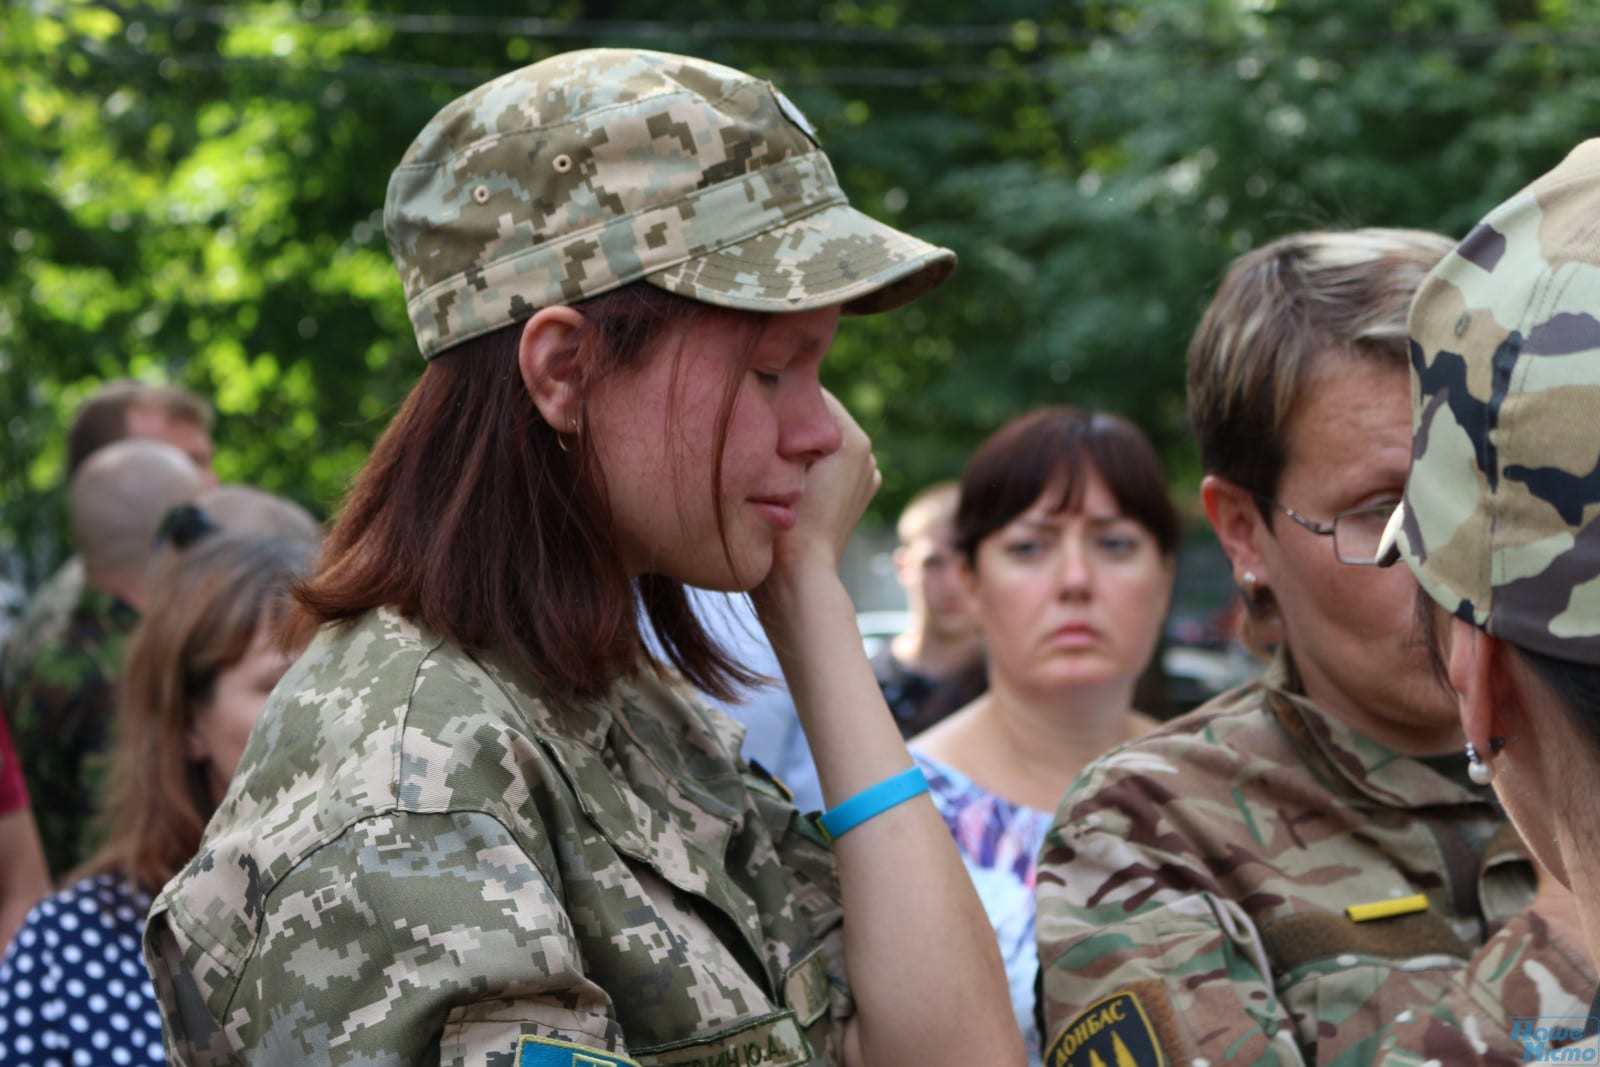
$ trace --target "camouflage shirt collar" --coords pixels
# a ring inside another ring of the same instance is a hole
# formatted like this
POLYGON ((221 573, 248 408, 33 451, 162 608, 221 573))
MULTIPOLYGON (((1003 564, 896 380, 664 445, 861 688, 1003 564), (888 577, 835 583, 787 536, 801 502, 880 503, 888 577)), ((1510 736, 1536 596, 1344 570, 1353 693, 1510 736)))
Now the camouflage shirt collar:
POLYGON ((1402 754, 1342 723, 1300 692, 1299 676, 1287 651, 1280 649, 1262 676, 1260 684, 1277 719, 1313 763, 1329 778, 1342 781, 1353 791, 1389 806, 1402 807, 1491 803, 1489 798, 1439 772, 1422 761, 1402 754))
POLYGON ((586 798, 586 809, 605 835, 621 848, 650 861, 671 881, 682 884, 655 841, 663 831, 640 833, 637 824, 641 810, 663 820, 709 855, 721 855, 742 819, 743 792, 737 764, 730 754, 739 751, 740 731, 713 728, 721 718, 690 699, 685 687, 674 685, 643 664, 632 678, 619 681, 600 699, 563 702, 533 689, 529 680, 502 653, 486 652, 474 656, 508 693, 535 696, 531 701, 513 698, 531 712, 530 726, 544 738, 572 781, 584 781, 597 795, 586 798))
MULTIPOLYGON (((709 813, 725 823, 738 822, 742 808, 738 766, 728 754, 741 751, 745 728, 730 718, 707 709, 680 683, 662 678, 643 663, 633 677, 617 682, 605 696, 591 701, 559 701, 540 691, 536 705, 545 713, 535 728, 573 739, 598 755, 621 744, 637 748, 642 758, 666 779, 672 780, 709 813)), ((474 656, 507 690, 527 691, 529 680, 503 654, 482 651, 474 656)))
POLYGON ((647 670, 617 686, 618 726, 638 748, 639 755, 656 768, 682 795, 685 800, 732 828, 742 819, 744 789, 740 768, 733 754, 740 751, 744 728, 702 704, 685 684, 662 678, 647 670))
MULTIPOLYGON (((587 748, 599 752, 606 747, 618 705, 614 696, 591 701, 560 702, 532 684, 531 679, 516 666, 509 656, 497 651, 481 650, 470 655, 519 706, 529 711, 531 728, 544 733, 554 732, 577 741, 587 748)), ((379 612, 399 617, 392 608, 385 607, 379 612)))
POLYGON ((726 866, 730 844, 744 826, 746 797, 740 765, 716 725, 717 715, 653 672, 644 671, 617 684, 604 699, 546 710, 551 720, 536 725, 543 741, 577 792, 578 804, 603 837, 618 851, 646 865, 679 890, 703 898, 735 924, 754 953, 761 956, 762 923, 749 897, 731 888, 732 882, 715 874, 726 866), (576 729, 570 724, 580 715, 587 724, 576 729))

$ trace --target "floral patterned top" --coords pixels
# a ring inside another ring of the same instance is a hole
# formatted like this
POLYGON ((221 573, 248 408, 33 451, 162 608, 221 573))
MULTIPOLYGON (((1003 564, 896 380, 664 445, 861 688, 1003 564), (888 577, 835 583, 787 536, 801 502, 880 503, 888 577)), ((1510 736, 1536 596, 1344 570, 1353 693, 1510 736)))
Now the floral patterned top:
POLYGON ((932 799, 951 832, 997 936, 1006 970, 1016 1017, 1026 1043, 1031 1065, 1041 1065, 1040 1036, 1034 1010, 1038 962, 1034 936, 1034 891, 1037 854, 1055 813, 1021 806, 991 792, 950 767, 913 748, 911 753, 928 780, 932 799))

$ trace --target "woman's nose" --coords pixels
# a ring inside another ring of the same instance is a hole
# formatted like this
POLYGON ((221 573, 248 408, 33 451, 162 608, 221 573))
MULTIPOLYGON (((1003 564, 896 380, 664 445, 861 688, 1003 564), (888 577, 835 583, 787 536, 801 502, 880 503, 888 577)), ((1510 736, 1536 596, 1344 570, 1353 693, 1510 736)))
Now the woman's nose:
POLYGON ((842 442, 842 430, 824 399, 820 386, 809 382, 793 400, 784 413, 781 431, 781 450, 785 456, 809 463, 827 457, 840 449, 842 442))
POLYGON ((1070 535, 1065 537, 1059 560, 1056 577, 1058 595, 1065 597, 1077 597, 1087 595, 1091 587, 1092 569, 1087 548, 1080 538, 1070 535))

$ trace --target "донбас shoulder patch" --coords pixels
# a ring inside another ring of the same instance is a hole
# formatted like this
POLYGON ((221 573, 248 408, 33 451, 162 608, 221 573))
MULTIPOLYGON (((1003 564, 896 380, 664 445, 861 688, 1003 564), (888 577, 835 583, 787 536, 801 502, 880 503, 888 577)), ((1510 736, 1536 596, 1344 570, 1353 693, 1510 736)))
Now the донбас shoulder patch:
POLYGON ((1105 998, 1093 1004, 1068 1024, 1044 1058, 1045 1067, 1167 1067, 1168 1063, 1150 1018, 1135 993, 1123 992, 1105 998))

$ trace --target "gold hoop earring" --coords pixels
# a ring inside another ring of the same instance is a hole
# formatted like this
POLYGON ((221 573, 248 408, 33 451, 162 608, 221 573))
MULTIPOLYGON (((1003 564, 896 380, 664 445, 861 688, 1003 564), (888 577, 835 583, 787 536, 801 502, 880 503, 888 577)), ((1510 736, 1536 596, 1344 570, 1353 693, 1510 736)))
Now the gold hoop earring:
MULTIPOLYGON (((581 440, 581 429, 576 417, 569 418, 569 425, 572 436, 581 440)), ((559 448, 566 454, 571 451, 563 435, 557 432, 556 437, 559 448)))

